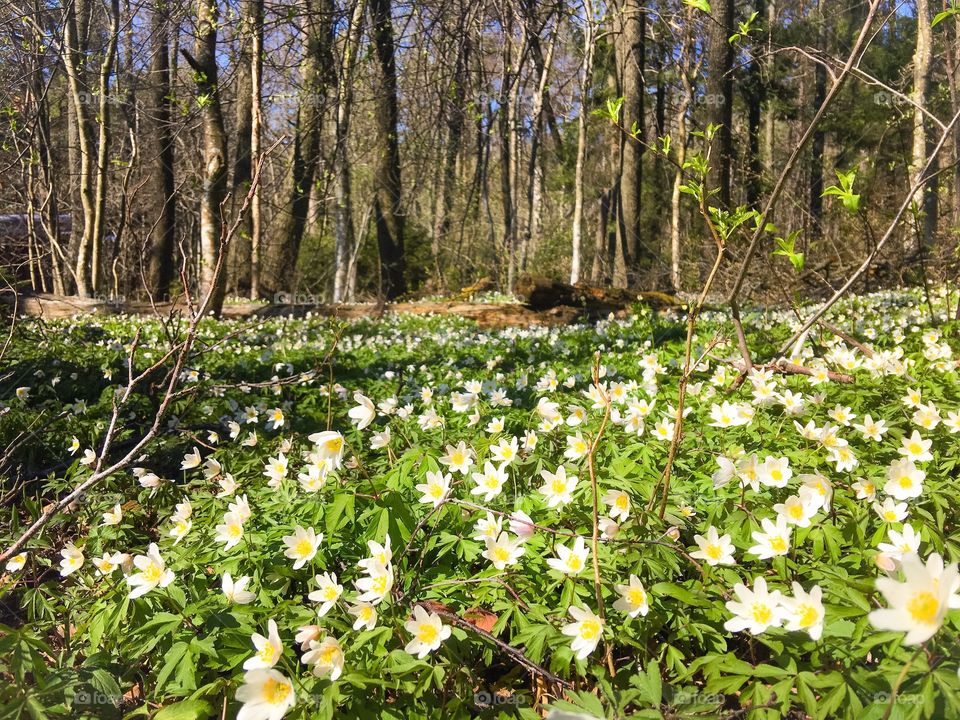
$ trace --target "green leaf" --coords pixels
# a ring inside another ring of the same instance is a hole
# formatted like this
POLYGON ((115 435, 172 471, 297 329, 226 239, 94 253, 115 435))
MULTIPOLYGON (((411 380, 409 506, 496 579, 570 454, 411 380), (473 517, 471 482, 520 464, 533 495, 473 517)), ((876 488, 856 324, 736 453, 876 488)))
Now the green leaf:
POLYGON ((164 707, 153 716, 153 720, 204 720, 210 716, 212 712, 212 707, 206 700, 185 700, 164 707))

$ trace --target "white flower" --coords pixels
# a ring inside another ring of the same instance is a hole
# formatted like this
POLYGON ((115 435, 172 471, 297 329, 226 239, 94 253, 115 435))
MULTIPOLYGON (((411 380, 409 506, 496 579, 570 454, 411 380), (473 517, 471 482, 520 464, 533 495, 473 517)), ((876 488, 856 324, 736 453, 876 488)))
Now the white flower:
POLYGON ((549 507, 561 506, 571 502, 578 480, 576 476, 567 476, 564 466, 560 465, 555 473, 551 473, 546 470, 541 470, 541 476, 546 482, 539 490, 547 499, 547 503, 549 507))
POLYGON ((694 539, 700 549, 691 553, 691 557, 704 560, 709 566, 724 565, 735 565, 736 561, 733 554, 735 549, 733 545, 729 534, 719 535, 717 528, 711 525, 707 530, 706 536, 694 535, 694 539))
POLYGON ((508 566, 516 564, 518 560, 524 553, 524 549, 521 544, 520 540, 511 538, 505 533, 501 533, 494 539, 487 537, 485 541, 486 548, 483 554, 484 557, 491 561, 495 569, 499 570, 503 570, 508 566))
MULTIPOLYGON (((815 515, 819 507, 819 503, 804 502, 802 498, 798 496, 789 496, 784 503, 775 504, 773 508, 788 524, 795 525, 799 527, 809 527, 811 518, 815 515)), ((816 496, 808 493, 807 498, 815 497, 816 496)))
POLYGON ((243 663, 244 670, 267 669, 275 666, 283 652, 283 646, 279 636, 276 622, 272 618, 268 622, 268 633, 266 637, 258 633, 254 633, 251 638, 257 652, 243 663))
POLYGON ((496 539, 500 534, 502 530, 502 517, 496 516, 489 512, 487 512, 485 517, 478 520, 474 527, 476 534, 473 539, 481 542, 485 542, 489 539, 496 539))
POLYGON ((490 448, 491 456, 501 462, 503 467, 511 463, 517 456, 519 448, 517 437, 511 437, 508 442, 507 438, 503 438, 495 445, 490 448))
POLYGON ((453 477, 448 473, 442 473, 438 471, 428 471, 426 474, 427 483, 416 484, 415 488, 423 494, 419 502, 432 504, 435 507, 439 506, 446 498, 450 491, 450 483, 453 477))
POLYGON ((344 654, 339 641, 329 636, 320 641, 313 640, 309 643, 310 650, 303 655, 301 659, 302 663, 313 666, 312 671, 315 676, 322 677, 329 674, 331 681, 336 681, 342 673, 344 665, 344 654))
POLYGON ((629 517, 631 506, 630 497, 626 492, 619 490, 611 489, 606 493, 602 499, 603 503, 609 506, 608 514, 610 518, 623 522, 629 517))
POLYGON ((357 563, 359 567, 367 570, 379 565, 385 567, 389 567, 392 560, 392 553, 390 536, 386 535, 384 545, 372 540, 368 540, 367 543, 371 556, 361 560, 357 563))
POLYGON ((581 458, 588 454, 590 447, 579 431, 575 436, 568 436, 566 439, 567 447, 563 455, 570 460, 576 460, 581 458))
POLYGON ((121 522, 123 513, 121 506, 118 502, 111 511, 103 513, 103 526, 112 526, 117 525, 121 522))
POLYGON ((147 555, 135 556, 133 563, 140 572, 127 578, 127 583, 135 588, 128 594, 131 599, 139 597, 158 587, 164 588, 171 584, 175 578, 174 573, 165 567, 165 563, 159 553, 158 545, 151 543, 148 547, 147 555))
POLYGON ((319 589, 308 594, 308 599, 314 602, 322 603, 318 609, 318 616, 322 617, 327 614, 336 603, 343 591, 343 586, 337 583, 336 575, 328 572, 323 574, 319 574, 314 577, 319 589))
POLYGON ((908 513, 907 504, 904 502, 896 503, 892 497, 886 497, 882 505, 875 502, 873 506, 878 515, 886 522, 901 522, 907 517, 908 513))
POLYGON ((792 471, 789 465, 789 459, 785 457, 779 458, 774 458, 768 455, 766 459, 757 469, 757 475, 759 482, 765 485, 778 488, 785 487, 792 476, 792 471))
POLYGON ((270 458, 264 465, 264 470, 263 475, 269 478, 268 486, 274 489, 278 489, 287 475, 288 469, 288 461, 283 452, 280 452, 277 457, 270 458))
POLYGON ((316 534, 312 527, 307 528, 297 525, 294 530, 294 534, 290 536, 284 536, 283 541, 287 547, 284 554, 287 558, 295 560, 293 569, 300 569, 315 556, 323 537, 323 533, 316 534))
POLYGON ((199 467, 202 461, 199 449, 194 447, 191 452, 185 454, 181 466, 180 470, 190 470, 199 467))
POLYGON ((932 556, 926 565, 915 553, 903 557, 901 564, 905 582, 885 577, 877 579, 876 585, 891 607, 872 611, 868 617, 873 626, 879 630, 903 631, 907 633, 904 639, 904 644, 913 645, 921 643, 933 636, 943 623, 958 576, 957 564, 954 563, 942 570, 942 558, 932 556))
POLYGON ((503 486, 509 478, 506 472, 507 461, 504 461, 499 468, 495 466, 490 461, 484 463, 483 473, 472 473, 473 480, 476 482, 476 486, 471 490, 471 495, 482 495, 484 501, 489 502, 500 494, 503 486))
POLYGON ((757 544, 748 549, 748 553, 755 554, 761 559, 767 559, 772 557, 785 555, 789 552, 790 544, 791 529, 782 516, 778 516, 775 524, 768 519, 762 519, 761 524, 764 532, 752 532, 752 536, 757 544))
POLYGON ((237 715, 237 720, 280 720, 295 703, 295 694, 292 682, 281 673, 272 669, 266 670, 254 670, 244 674, 244 684, 237 690, 236 699, 243 704, 237 715))
POLYGON ((561 545, 556 546, 557 557, 547 559, 547 564, 553 569, 563 574, 570 575, 576 575, 583 571, 586 565, 586 561, 590 551, 585 546, 584 538, 578 536, 576 539, 572 548, 561 545))
POLYGON ((61 552, 62 559, 60 563, 60 576, 66 577, 78 569, 83 565, 85 559, 82 549, 78 548, 70 541, 61 552))
POLYGON ((645 616, 649 610, 649 598, 642 584, 636 575, 631 574, 629 578, 629 584, 625 585, 616 585, 615 588, 620 595, 619 599, 615 601, 613 607, 618 610, 627 614, 629 617, 634 618, 639 614, 645 616))
POLYGON ((428 614, 421 605, 416 605, 413 614, 413 618, 407 621, 403 627, 413 636, 403 650, 408 653, 422 659, 432 652, 438 649, 443 641, 451 636, 451 628, 443 624, 439 615, 433 612, 428 614))
POLYGON ((354 583, 357 591, 361 593, 358 598, 359 601, 377 604, 387 597, 393 587, 394 575, 391 567, 378 562, 366 567, 367 576, 357 579, 354 583))
POLYGON ((520 538, 524 540, 534 535, 536 529, 533 521, 527 513, 518 510, 511 514, 509 518, 509 523, 510 531, 520 538))
POLYGON ((787 631, 806 631, 813 640, 819 640, 822 635, 825 612, 821 601, 822 591, 820 587, 815 585, 808 594, 799 583, 793 581, 792 586, 794 597, 782 597, 782 607, 785 613, 787 631))
POLYGON ((8 560, 5 567, 7 571, 12 573, 20 571, 25 566, 27 558, 27 552, 21 552, 8 560))
POLYGON ((347 612, 357 618, 351 628, 356 631, 362 628, 369 630, 373 629, 376 625, 378 619, 377 614, 376 607, 372 604, 368 602, 358 602, 348 607, 347 612))
POLYGON ((927 462, 933 459, 933 455, 929 452, 932 444, 932 440, 924 440, 915 429, 909 439, 905 437, 902 440, 902 447, 897 450, 909 460, 915 462, 927 462))
POLYGON ((899 532, 890 527, 888 530, 889 543, 878 543, 878 549, 888 556, 896 560, 900 560, 906 555, 917 553, 921 542, 920 536, 909 523, 905 523, 901 532, 899 532))
POLYGON ((473 457, 474 453, 472 449, 467 446, 465 442, 460 441, 456 447, 449 445, 446 446, 446 455, 439 458, 439 462, 447 466, 450 472, 458 472, 465 475, 474 462, 473 457))
POLYGON ((328 465, 331 470, 338 470, 341 466, 345 443, 342 434, 336 431, 325 431, 308 435, 309 440, 314 443, 319 457, 328 461, 328 465))
POLYGON ((243 521, 239 514, 235 512, 229 512, 224 515, 222 523, 215 526, 215 541, 225 543, 223 550, 229 550, 237 545, 242 540, 243 534, 243 521))
POLYGON ((354 399, 358 404, 349 410, 348 415, 357 425, 357 430, 363 430, 372 423, 376 416, 376 409, 373 402, 369 398, 358 392, 354 392, 354 399))
POLYGON ((250 576, 242 576, 234 581, 229 573, 224 573, 222 579, 221 585, 222 591, 228 602, 238 604, 248 604, 256 598, 256 594, 245 589, 250 580, 250 576))
POLYGON ((862 424, 854 424, 853 427, 860 431, 864 438, 876 441, 881 441, 883 436, 888 430, 885 421, 882 419, 874 421, 868 413, 864 418, 862 424))
POLYGON ((564 625, 561 629, 562 634, 573 637, 571 648, 575 653, 577 659, 584 660, 595 650, 602 636, 604 621, 589 609, 570 606, 569 613, 575 622, 564 625))
POLYGON ((923 481, 926 475, 924 471, 918 469, 912 459, 904 458, 892 463, 888 469, 887 476, 888 480, 883 489, 885 493, 898 500, 906 500, 920 496, 923 491, 923 481))
POLYGON ((726 601, 726 608, 735 615, 724 623, 724 628, 732 632, 739 632, 745 630, 756 636, 771 627, 780 627, 784 619, 784 610, 781 604, 781 591, 768 592, 766 581, 763 577, 756 577, 752 591, 740 582, 732 588, 739 601, 726 601))
POLYGON ((281 408, 274 408, 268 412, 268 419, 266 423, 266 428, 269 430, 276 430, 282 427, 285 423, 285 419, 284 414, 281 408))

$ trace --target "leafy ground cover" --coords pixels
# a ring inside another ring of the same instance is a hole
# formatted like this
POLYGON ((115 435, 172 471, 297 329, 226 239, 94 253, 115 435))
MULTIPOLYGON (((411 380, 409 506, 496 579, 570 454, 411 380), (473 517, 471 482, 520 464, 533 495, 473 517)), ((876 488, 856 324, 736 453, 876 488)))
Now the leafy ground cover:
MULTIPOLYGON (((596 717, 780 717, 933 718, 960 717, 957 471, 960 449, 957 331, 941 292, 930 310, 915 293, 901 292, 855 297, 833 311, 830 321, 861 341, 851 345, 818 328, 790 359, 810 375, 755 370, 737 387, 737 352, 724 316, 706 314, 697 327, 682 433, 666 494, 662 477, 670 453, 684 350, 683 318, 650 313, 569 328, 485 330, 453 318, 396 318, 340 324, 316 318, 202 324, 196 352, 160 433, 137 462, 96 485, 5 564, 0 635, 0 705, 9 717, 298 718, 540 717, 549 708, 596 717)), ((135 371, 162 359, 170 328, 141 318, 90 318, 20 325, 0 387, 5 473, 0 547, 9 547, 47 505, 94 473, 133 341, 135 371)), ((146 432, 160 404, 161 387, 143 382, 123 407, 111 455, 116 457, 146 432)), ((797 321, 792 312, 769 311, 745 317, 754 354, 768 358, 797 321)))

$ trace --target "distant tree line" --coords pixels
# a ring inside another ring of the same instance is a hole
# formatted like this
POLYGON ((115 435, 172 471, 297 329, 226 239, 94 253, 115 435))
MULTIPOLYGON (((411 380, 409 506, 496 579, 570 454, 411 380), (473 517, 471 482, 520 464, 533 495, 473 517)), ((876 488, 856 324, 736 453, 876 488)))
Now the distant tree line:
MULTIPOLYGON (((800 169, 788 177, 764 254, 786 246, 801 263, 774 256, 750 269, 750 290, 776 295, 788 288, 825 292, 858 265, 922 170, 938 135, 960 107, 958 21, 947 0, 876 1, 838 0, 614 0, 431 0, 413 3, 390 0, 198 0, 13 0, 0 9, 1 214, 12 216, 0 252, 4 278, 23 289, 90 296, 170 295, 215 284, 215 306, 226 296, 269 298, 280 292, 308 292, 334 301, 455 290, 484 276, 508 292, 522 273, 625 287, 696 290, 714 255, 709 228, 687 190, 691 157, 708 159, 708 206, 758 208, 835 82, 857 37, 867 32, 867 47, 803 150, 800 169), (221 242, 238 216, 239 229, 225 248, 221 242)), ((960 133, 955 132, 918 192, 909 218, 863 285, 946 275, 955 267, 960 211, 960 133)), ((746 241, 732 235, 727 252, 741 254, 746 241)))

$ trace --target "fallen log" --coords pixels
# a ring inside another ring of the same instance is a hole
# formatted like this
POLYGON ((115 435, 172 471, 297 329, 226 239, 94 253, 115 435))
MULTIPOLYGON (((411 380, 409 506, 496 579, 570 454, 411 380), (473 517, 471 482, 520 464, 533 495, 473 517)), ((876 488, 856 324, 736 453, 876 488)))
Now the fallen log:
POLYGON ((631 310, 632 305, 640 304, 659 309, 682 307, 683 302, 671 294, 655 291, 638 291, 619 288, 606 288, 580 284, 573 285, 532 275, 523 275, 518 279, 515 290, 518 297, 533 310, 545 310, 556 307, 563 306, 582 308, 592 317, 631 310))

